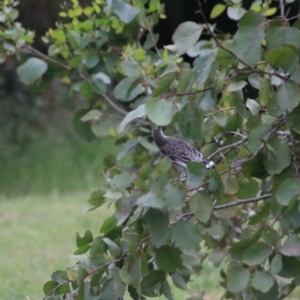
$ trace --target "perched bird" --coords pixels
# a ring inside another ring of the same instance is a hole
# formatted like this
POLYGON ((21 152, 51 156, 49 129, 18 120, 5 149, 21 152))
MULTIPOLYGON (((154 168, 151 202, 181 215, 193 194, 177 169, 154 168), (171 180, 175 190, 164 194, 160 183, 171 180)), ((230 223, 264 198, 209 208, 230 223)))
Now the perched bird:
POLYGON ((214 162, 203 158, 202 154, 195 148, 191 145, 184 141, 175 137, 165 136, 163 132, 163 127, 158 126, 158 128, 152 130, 152 137, 155 143, 158 147, 163 155, 168 157, 172 162, 176 166, 186 169, 188 162, 199 162, 205 164, 207 170, 215 166, 214 162))

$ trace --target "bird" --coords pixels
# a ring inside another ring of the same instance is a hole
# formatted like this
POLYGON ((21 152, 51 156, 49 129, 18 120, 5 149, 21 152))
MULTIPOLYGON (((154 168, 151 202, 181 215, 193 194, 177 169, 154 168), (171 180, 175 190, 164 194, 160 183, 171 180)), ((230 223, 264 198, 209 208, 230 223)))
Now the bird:
POLYGON ((178 138, 164 135, 162 126, 158 126, 157 129, 152 129, 152 136, 153 140, 159 149, 162 154, 170 159, 173 164, 178 167, 186 169, 188 162, 199 162, 204 164, 207 169, 213 168, 215 166, 214 162, 210 160, 204 159, 202 154, 194 147, 188 143, 178 138))

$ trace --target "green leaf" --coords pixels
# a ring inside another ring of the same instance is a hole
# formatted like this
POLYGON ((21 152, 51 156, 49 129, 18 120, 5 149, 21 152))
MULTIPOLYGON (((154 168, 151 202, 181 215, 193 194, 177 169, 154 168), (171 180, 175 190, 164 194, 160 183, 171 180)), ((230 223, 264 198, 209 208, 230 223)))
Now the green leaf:
POLYGON ((253 153, 254 153, 258 150, 262 143, 262 139, 267 135, 272 128, 270 125, 264 124, 259 124, 251 130, 249 134, 248 145, 248 149, 253 153))
POLYGON ((195 78, 197 85, 199 85, 205 82, 209 76, 212 64, 214 61, 217 53, 217 49, 212 49, 214 50, 209 50, 205 53, 204 54, 197 57, 193 64, 193 70, 195 78))
POLYGON ((210 196, 204 193, 198 193, 194 195, 193 195, 188 202, 189 206, 190 209, 201 222, 206 223, 209 221, 212 215, 213 207, 213 202, 210 196))
POLYGON ((258 100, 261 105, 263 106, 267 106, 269 102, 271 91, 270 79, 266 77, 262 78, 259 84, 259 96, 258 100))
POLYGON ((299 271, 300 267, 300 263, 298 259, 299 258, 293 257, 281 256, 282 258, 282 267, 279 273, 278 274, 279 276, 287 278, 293 278, 293 279, 297 285, 298 284, 300 283, 300 275, 299 271))
POLYGON ((297 28, 286 26, 281 26, 277 27, 273 27, 266 31, 266 36, 265 38, 266 42, 266 46, 268 51, 274 49, 279 48, 285 45, 291 45, 295 47, 298 51, 300 48, 300 30, 297 28))
POLYGON ((292 73, 295 69, 297 65, 298 61, 298 52, 296 48, 294 46, 290 45, 284 45, 282 47, 270 50, 266 53, 266 60, 270 66, 274 68, 279 67, 280 67, 285 71, 289 73, 292 73))
POLYGON ((239 81, 234 82, 230 83, 227 87, 227 90, 232 92, 236 91, 241 90, 247 85, 247 82, 243 80, 241 80, 239 81))
POLYGON ((243 120, 243 117, 239 114, 234 114, 236 115, 229 116, 227 119, 227 121, 225 127, 224 127, 226 131, 237 131, 237 129, 241 128, 243 120))
POLYGON ((182 275, 177 272, 173 274, 172 275, 172 279, 173 283, 177 288, 188 291, 189 289, 189 288, 183 278, 182 275))
POLYGON ((289 80, 280 86, 276 93, 276 100, 280 108, 290 111, 291 111, 297 106, 299 105, 300 100, 299 96, 300 92, 300 87, 293 81, 289 80))
POLYGON ((264 293, 269 291, 274 284, 274 279, 272 275, 268 272, 264 271, 258 271, 254 273, 251 279, 251 286, 257 290, 258 290, 264 293))
POLYGON ((119 258, 122 253, 122 251, 118 245, 110 239, 108 238, 103 238, 103 242, 107 245, 110 252, 111 256, 115 259, 119 258))
POLYGON ((294 256, 299 257, 300 255, 300 239, 296 234, 289 236, 285 241, 283 245, 280 249, 280 253, 281 253, 286 256, 294 256))
POLYGON ((17 68, 17 73, 21 81, 27 85, 29 85, 33 83, 37 80, 47 71, 48 67, 47 62, 46 64, 43 60, 36 58, 31 58, 27 59, 25 63, 24 63, 18 67, 17 68))
POLYGON ((45 295, 50 294, 50 293, 55 291, 55 290, 59 284, 59 282, 55 281, 51 280, 53 281, 49 281, 44 284, 43 291, 45 295))
POLYGON ((164 281, 165 281, 166 273, 162 271, 158 270, 151 270, 147 275, 143 277, 143 279, 141 283, 141 287, 144 288, 150 288, 164 281))
POLYGON ((161 289, 163 293, 163 294, 166 298, 168 300, 174 300, 173 294, 172 293, 171 288, 167 280, 163 283, 163 284, 161 289))
POLYGON ((261 59, 261 45, 264 37, 264 33, 262 24, 264 20, 261 16, 257 16, 254 12, 250 12, 245 14, 240 23, 240 27, 235 35, 233 40, 233 44, 231 50, 236 56, 248 65, 252 67, 256 65, 261 59), (254 16, 255 16, 254 21, 247 21, 254 16))
POLYGON ((294 197, 297 196, 299 197, 300 193, 300 180, 295 178, 288 178, 282 182, 279 186, 276 191, 276 199, 278 203, 282 205, 287 206, 294 197))
POLYGON ((111 83, 111 82, 110 78, 104 73, 100 72, 95 74, 92 76, 92 81, 94 84, 96 88, 95 89, 96 92, 101 93, 105 93, 107 89, 106 86, 106 85, 111 83))
POLYGON ((115 186, 117 188, 115 189, 121 190, 130 187, 132 183, 131 177, 129 173, 127 172, 122 172, 118 174, 115 174, 110 182, 111 186, 115 186))
POLYGON ((96 120, 103 114, 97 109, 94 109, 90 110, 84 115, 79 119, 84 122, 89 121, 96 120))
POLYGON ((179 117, 178 121, 180 130, 184 138, 195 140, 197 141, 201 141, 202 135, 202 131, 200 125, 203 121, 204 116, 203 115, 199 110, 197 107, 195 107, 193 103, 192 103, 185 105, 181 111, 179 113, 179 117), (199 126, 196 125, 199 124, 199 126))
POLYGON ((173 41, 176 47, 176 51, 178 55, 181 55, 186 53, 190 47, 194 45, 198 40, 199 39, 202 32, 203 28, 202 26, 196 23, 189 21, 182 23, 177 27, 172 37, 172 41, 173 41))
POLYGON ((90 100, 92 98, 93 94, 93 88, 91 84, 89 83, 91 82, 84 81, 80 83, 79 88, 80 93, 87 99, 90 100))
POLYGON ((262 263, 271 255, 273 251, 272 250, 267 244, 260 242, 259 242, 252 245, 245 251, 243 260, 246 264, 250 266, 257 265, 262 263))
POLYGON ((141 205, 145 207, 162 208, 165 206, 165 201, 162 189, 157 183, 153 182, 152 181, 151 186, 149 192, 140 197, 137 202, 138 205, 141 205))
POLYGON ((179 187, 176 187, 170 184, 169 184, 165 186, 163 192, 163 196, 166 201, 166 205, 165 203, 166 208, 173 210, 178 210, 185 206, 185 190, 179 187))
POLYGON ((77 247, 81 247, 89 244, 93 242, 93 236, 90 230, 87 230, 82 238, 80 237, 79 233, 76 233, 76 243, 77 247))
POLYGON ((169 233, 169 218, 168 213, 164 212, 162 212, 156 209, 150 208, 147 212, 143 218, 144 223, 147 227, 151 238, 151 242, 154 246, 158 248, 161 246, 166 244, 168 239, 169 233))
POLYGON ((93 68, 98 64, 100 59, 99 57, 100 56, 95 54, 91 54, 89 55, 83 60, 83 64, 88 68, 93 68))
POLYGON ((194 225, 191 221, 185 220, 176 223, 171 226, 171 238, 174 239, 175 246, 181 249, 190 250, 199 250, 199 245, 202 239, 201 235, 197 229, 195 223, 194 225))
POLYGON ((187 184, 191 187, 194 188, 199 187, 203 182, 205 178, 207 171, 205 165, 201 163, 195 162, 188 162, 187 166, 188 172, 187 184))
POLYGON ((173 103, 169 100, 160 99, 156 98, 150 98, 146 100, 146 107, 147 115, 151 121, 160 126, 165 126, 171 123, 173 116, 174 107, 173 103))
POLYGON ((74 253, 74 255, 80 255, 85 253, 90 249, 91 245, 86 245, 79 247, 74 253))
POLYGON ((160 96, 161 93, 170 89, 170 87, 176 76, 177 65, 172 64, 172 70, 171 68, 170 72, 166 73, 167 69, 161 77, 159 78, 158 85, 152 94, 152 97, 155 97, 160 96), (174 66, 175 70, 173 71, 172 72, 174 66))
POLYGON ((81 119, 89 110, 90 109, 81 109, 74 114, 73 121, 73 126, 77 134, 83 139, 87 141, 90 141, 96 138, 96 137, 92 131, 89 123, 87 122, 82 122, 81 119))
POLYGON ((176 271, 176 269, 182 269, 182 265, 181 252, 178 248, 174 248, 168 245, 165 245, 159 248, 154 248, 155 257, 156 263, 159 269, 165 271, 169 273, 172 273, 176 271))
POLYGON ((258 115, 261 109, 260 105, 255 100, 248 98, 246 102, 246 107, 251 111, 252 115, 258 115))
POLYGON ((216 4, 213 8, 210 14, 210 19, 212 19, 216 18, 223 13, 226 8, 227 7, 223 4, 216 4))
POLYGON ((229 6, 227 9, 227 14, 230 19, 235 20, 236 20, 236 21, 241 19, 245 13, 247 11, 244 8, 240 7, 229 6))
POLYGON ((108 217, 110 218, 105 219, 100 229, 100 233, 103 233, 103 236, 111 239, 115 239, 116 237, 121 236, 122 232, 122 231, 121 227, 117 226, 117 220, 115 216, 108 217))
POLYGON ((128 152, 129 151, 138 144, 138 141, 135 139, 130 139, 126 141, 127 142, 122 145, 122 148, 119 153, 117 157, 117 160, 119 160, 123 158, 128 152))
POLYGON ((234 293, 238 293, 243 291, 248 285, 250 280, 250 272, 246 269, 241 266, 237 265, 238 264, 231 263, 228 268, 227 273, 227 288, 230 292, 234 293))
POLYGON ((141 264, 141 258, 137 258, 127 257, 125 260, 124 265, 120 271, 119 274, 123 282, 127 284, 131 284, 136 287, 139 286, 140 282, 142 281, 141 264))
POLYGON ((248 80, 252 87, 256 88, 254 89, 259 89, 260 83, 262 79, 260 75, 257 73, 252 73, 248 76, 248 80))
POLYGON ((121 101, 127 102, 131 101, 135 98, 140 94, 144 92, 144 89, 142 85, 138 82, 136 78, 135 78, 128 77, 121 80, 114 89, 113 93, 114 93, 115 98, 121 101))
POLYGON ((128 23, 130 23, 137 15, 140 11, 139 9, 121 0, 108 0, 107 3, 107 7, 104 9, 111 11, 117 15, 120 19, 122 21, 127 24, 128 23))
POLYGON ((280 254, 276 254, 273 258, 270 265, 270 270, 273 275, 277 275, 280 271, 282 267, 282 259, 280 254))
POLYGON ((270 246, 275 246, 278 242, 280 238, 278 232, 272 228, 268 226, 266 226, 262 231, 262 237, 266 243, 270 246))
POLYGON ((264 160, 264 165, 268 173, 272 175, 281 173, 282 171, 290 165, 291 161, 291 154, 289 146, 286 141, 282 141, 277 138, 273 138, 267 141, 267 150, 265 151, 264 160))
POLYGON ((206 91, 204 98, 203 98, 200 103, 200 107, 202 111, 206 112, 214 108, 217 102, 217 100, 214 94, 210 89, 207 93, 206 91))
POLYGON ((232 93, 233 95, 233 104, 236 108, 239 113, 245 118, 248 119, 250 115, 248 111, 246 109, 244 103, 243 95, 242 91, 237 91, 232 93))
POLYGON ((124 130, 127 124, 131 122, 133 120, 137 118, 141 118, 145 116, 146 114, 146 109, 145 104, 143 104, 139 106, 134 110, 130 111, 125 117, 120 124, 118 130, 119 133, 122 133, 124 130))
POLYGON ((223 190, 223 182, 220 176, 217 172, 211 172, 210 175, 208 188, 209 192, 216 193, 223 190))

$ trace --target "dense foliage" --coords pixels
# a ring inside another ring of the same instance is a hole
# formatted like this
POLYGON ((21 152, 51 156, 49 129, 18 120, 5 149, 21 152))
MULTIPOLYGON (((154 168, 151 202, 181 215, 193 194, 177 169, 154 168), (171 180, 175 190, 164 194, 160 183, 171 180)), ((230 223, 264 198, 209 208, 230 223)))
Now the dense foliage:
POLYGON ((15 55, 21 60, 18 75, 24 84, 38 84, 49 69, 74 91, 82 94, 87 100, 88 108, 80 110, 74 116, 74 129, 86 140, 113 135, 117 136, 122 148, 117 157, 106 156, 106 188, 91 193, 88 210, 100 209, 103 204, 112 203, 116 213, 104 220, 99 236, 94 236, 87 230, 83 236, 77 235, 77 254, 79 263, 68 270, 55 272, 44 287, 45 299, 119 299, 127 292, 133 300, 163 295, 168 299, 173 299, 170 281, 178 288, 188 290, 189 281, 200 274, 203 260, 208 259, 223 268, 221 273, 225 299, 271 299, 283 299, 300 284, 300 239, 298 235, 300 226, 300 190, 299 167, 300 117, 299 107, 300 95, 300 22, 295 18, 289 20, 284 18, 284 6, 280 6, 282 17, 270 18, 277 10, 268 6, 269 1, 255 1, 248 11, 243 8, 240 0, 215 6, 211 14, 212 19, 225 11, 231 19, 238 20, 239 28, 234 36, 222 34, 207 22, 199 3, 199 10, 204 20, 203 24, 185 22, 178 27, 172 38, 173 44, 161 49, 156 48, 157 37, 152 28, 164 14, 163 6, 156 0, 93 0, 91 5, 83 8, 76 0, 65 3, 60 14, 62 21, 43 38, 49 45, 49 55, 41 54, 31 46, 33 33, 26 31, 15 20, 18 14, 14 1, 8 0, 1 4, 0 19, 1 62, 9 55, 15 55), (179 134, 216 163, 216 169, 207 171, 202 164, 188 163, 187 179, 179 179, 169 160, 159 156, 157 147, 147 139, 155 125, 166 126, 166 132, 171 135, 179 134), (108 107, 114 108, 122 118, 108 114, 108 107), (183 54, 194 59, 192 65, 183 61, 183 54), (125 157, 126 164, 118 163, 125 157))

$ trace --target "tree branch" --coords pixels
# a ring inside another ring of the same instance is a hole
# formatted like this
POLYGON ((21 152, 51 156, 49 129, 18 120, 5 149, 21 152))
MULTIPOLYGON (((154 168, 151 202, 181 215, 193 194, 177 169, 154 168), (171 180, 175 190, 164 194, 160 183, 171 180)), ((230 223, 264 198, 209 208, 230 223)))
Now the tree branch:
POLYGON ((214 156, 218 153, 224 150, 237 147, 238 146, 241 144, 243 144, 246 140, 247 142, 248 137, 246 136, 245 135, 242 139, 230 145, 228 145, 218 149, 206 158, 208 159, 212 159, 210 158, 214 156))
POLYGON ((219 210, 231 207, 245 204, 250 203, 254 203, 271 197, 271 194, 265 194, 260 196, 246 199, 239 200, 224 204, 214 206, 213 209, 214 210, 216 211, 219 210))
POLYGON ((217 86, 210 86, 212 87, 203 88, 205 89, 198 90, 194 92, 186 92, 171 94, 160 95, 159 98, 163 98, 163 99, 175 96, 181 96, 190 95, 194 95, 198 93, 205 92, 212 89, 216 87, 217 86))

